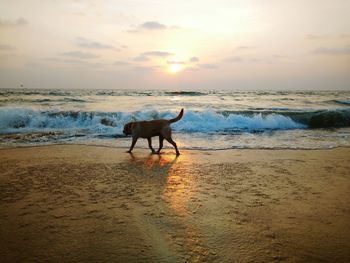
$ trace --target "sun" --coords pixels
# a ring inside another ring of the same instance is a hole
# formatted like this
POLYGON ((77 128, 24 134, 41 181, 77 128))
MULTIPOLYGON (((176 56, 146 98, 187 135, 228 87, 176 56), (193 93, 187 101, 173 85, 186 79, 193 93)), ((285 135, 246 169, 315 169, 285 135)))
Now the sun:
POLYGON ((169 67, 169 71, 171 74, 175 74, 181 71, 182 69, 183 71, 183 69, 182 65, 178 64, 171 64, 169 67))

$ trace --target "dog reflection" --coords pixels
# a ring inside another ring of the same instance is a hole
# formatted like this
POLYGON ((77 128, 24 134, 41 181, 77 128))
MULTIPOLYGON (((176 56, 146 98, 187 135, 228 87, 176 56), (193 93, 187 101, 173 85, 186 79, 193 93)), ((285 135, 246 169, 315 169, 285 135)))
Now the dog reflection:
POLYGON ((158 155, 150 154, 146 157, 138 157, 134 154, 130 152, 130 157, 132 162, 137 166, 140 167, 140 166, 145 170, 154 171, 152 172, 157 171, 157 170, 163 174, 167 174, 172 165, 175 164, 178 159, 178 156, 170 155, 158 155))

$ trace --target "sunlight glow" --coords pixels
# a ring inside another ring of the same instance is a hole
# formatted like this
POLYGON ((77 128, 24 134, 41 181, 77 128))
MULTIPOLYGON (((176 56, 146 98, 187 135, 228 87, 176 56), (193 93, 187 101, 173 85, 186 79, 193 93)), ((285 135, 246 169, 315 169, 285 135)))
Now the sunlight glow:
POLYGON ((169 71, 171 74, 175 74, 182 70, 183 70, 183 66, 179 64, 171 64, 169 67, 169 71))

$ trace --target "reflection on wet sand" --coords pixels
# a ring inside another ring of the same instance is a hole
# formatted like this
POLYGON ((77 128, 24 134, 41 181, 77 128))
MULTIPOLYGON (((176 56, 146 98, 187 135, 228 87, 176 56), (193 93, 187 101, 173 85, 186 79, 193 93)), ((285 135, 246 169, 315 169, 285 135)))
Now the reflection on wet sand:
POLYGON ((154 230, 156 227, 157 233, 152 236, 165 241, 167 248, 162 251, 166 250, 173 255, 168 255, 168 258, 194 262, 203 262, 209 253, 208 249, 203 244, 201 232, 195 224, 195 220, 194 216, 196 211, 191 206, 191 199, 197 199, 193 196, 197 188, 197 183, 192 173, 191 166, 192 161, 190 155, 182 155, 178 157, 171 154, 165 154, 157 155, 151 154, 145 158, 131 154, 132 164, 142 168, 144 174, 150 171, 152 175, 159 175, 159 179, 163 181, 163 188, 161 194, 161 203, 167 214, 173 216, 162 218, 161 222, 157 221, 155 224, 171 226, 159 232, 160 227, 156 226, 148 228, 154 230), (160 239, 159 235, 163 235, 160 239))
POLYGON ((134 164, 139 165, 143 165, 145 169, 150 169, 154 168, 155 169, 160 169, 158 168, 164 169, 167 173, 167 170, 171 168, 172 165, 176 162, 179 157, 175 155, 169 154, 150 154, 146 157, 145 158, 143 154, 139 156, 133 153, 130 153, 131 160, 134 164))
POLYGON ((349 206, 347 200, 350 188, 349 165, 350 149, 299 151, 239 150, 212 152, 185 152, 177 158, 172 152, 156 155, 148 155, 149 151, 139 150, 133 155, 125 154, 124 149, 70 145, 55 146, 0 150, 1 167, 0 186, 0 248, 1 262, 33 262, 38 261, 73 262, 260 262, 350 262, 349 206))
POLYGON ((191 209, 192 199, 197 190, 197 182, 191 168, 190 170, 192 161, 190 155, 185 155, 182 160, 187 164, 185 167, 178 165, 169 170, 168 178, 163 193, 164 199, 169 206, 169 208, 178 216, 178 222, 181 226, 180 229, 183 229, 181 234, 182 234, 183 249, 179 254, 184 256, 184 259, 193 262, 204 262, 208 254, 208 249, 204 246, 200 229, 194 223, 195 220, 193 210, 191 209))

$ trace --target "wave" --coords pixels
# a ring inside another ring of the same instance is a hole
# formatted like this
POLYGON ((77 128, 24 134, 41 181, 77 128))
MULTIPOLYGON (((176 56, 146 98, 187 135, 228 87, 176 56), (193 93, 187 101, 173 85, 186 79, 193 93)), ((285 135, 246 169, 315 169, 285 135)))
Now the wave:
MULTIPOLYGON (((316 128, 327 128, 350 127, 350 110, 326 110, 309 112, 291 111, 267 111, 263 112, 251 111, 226 111, 216 112, 209 109, 202 111, 195 111, 187 110, 182 120, 172 125, 175 131, 184 132, 221 133, 252 132, 270 130, 282 130, 316 128)), ((65 130, 69 131, 84 130, 84 133, 93 134, 122 134, 122 129, 124 124, 131 121, 159 119, 170 119, 176 116, 179 112, 160 112, 153 110, 144 110, 132 112, 105 112, 83 111, 60 111, 56 110, 42 111, 25 108, 0 107, 0 134, 28 132, 36 131, 65 130)))
POLYGON ((272 108, 265 110, 255 110, 235 112, 236 111, 226 111, 222 113, 225 115, 235 114, 250 115, 261 114, 264 116, 268 116, 272 114, 277 114, 289 118, 295 122, 303 125, 307 128, 333 128, 350 127, 350 109, 320 110, 296 110, 285 108, 272 108))
POLYGON ((296 129, 305 128, 305 125, 295 122, 289 117, 274 113, 268 114, 257 113, 233 112, 230 113, 226 112, 215 112, 211 110, 208 110, 200 112, 187 111, 183 120, 174 124, 174 128, 186 132, 234 132, 243 130, 246 131, 254 131, 286 129, 296 129))
MULTIPOLYGON (((177 112, 158 112, 154 110, 145 110, 133 112, 98 112, 76 111, 41 111, 24 108, 1 107, 0 110, 0 132, 4 133, 18 131, 26 131, 44 129, 88 129, 92 131, 99 132, 108 131, 121 132, 123 125, 130 121, 156 119, 170 119, 177 115, 177 112)), ((209 110, 201 112, 187 111, 182 121, 174 124, 174 130, 189 132, 211 132, 231 130, 251 130, 274 129, 288 129, 303 128, 304 126, 295 122, 289 118, 278 114, 271 114, 267 116, 260 114, 255 114, 251 116, 246 116, 239 114, 231 114, 227 115, 209 110)))
POLYGON ((165 95, 169 95, 173 96, 173 95, 177 96, 181 95, 179 96, 199 96, 206 95, 206 93, 195 91, 171 91, 169 92, 164 92, 165 95))
POLYGON ((350 100, 334 100, 332 101, 338 104, 345 105, 350 105, 350 100))
POLYGON ((69 95, 77 93, 76 91, 64 90, 60 90, 42 89, 0 89, 0 95, 2 96, 19 95, 23 95, 27 96, 36 95, 57 96, 69 96, 69 95))
POLYGON ((80 103, 91 102, 91 100, 87 100, 70 97, 65 97, 57 99, 41 98, 40 99, 34 98, 33 99, 27 98, 21 98, 16 97, 12 98, 7 98, 1 99, 0 97, 0 103, 24 103, 51 103, 70 102, 76 102, 80 103))
POLYGON ((305 112, 299 112, 289 113, 289 116, 294 120, 298 122, 306 125, 310 128, 333 128, 350 127, 350 110, 344 109, 339 109, 337 110, 323 110, 304 113, 305 112))
POLYGON ((147 96, 198 96, 207 95, 209 92, 189 91, 171 91, 151 90, 147 91, 135 90, 52 90, 42 89, 38 90, 14 89, 7 89, 1 90, 0 88, 0 96, 32 96, 39 95, 43 96, 64 97, 73 97, 77 96, 79 97, 87 95, 90 96, 134 96, 138 97, 147 96))
POLYGON ((200 96, 208 94, 204 92, 192 91, 142 91, 125 91, 121 90, 119 91, 113 90, 109 91, 103 90, 101 91, 97 91, 95 95, 100 96, 200 96))
POLYGON ((144 91, 128 91, 110 90, 103 90, 99 91, 95 91, 94 95, 99 96, 135 96, 137 97, 158 95, 160 94, 155 94, 154 92, 148 91, 150 92, 144 91))

